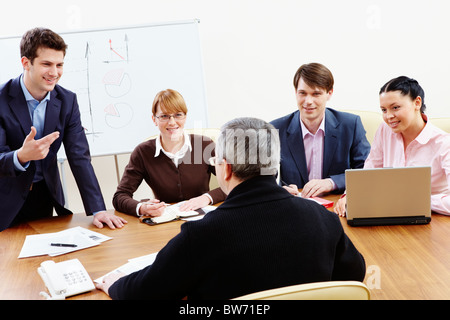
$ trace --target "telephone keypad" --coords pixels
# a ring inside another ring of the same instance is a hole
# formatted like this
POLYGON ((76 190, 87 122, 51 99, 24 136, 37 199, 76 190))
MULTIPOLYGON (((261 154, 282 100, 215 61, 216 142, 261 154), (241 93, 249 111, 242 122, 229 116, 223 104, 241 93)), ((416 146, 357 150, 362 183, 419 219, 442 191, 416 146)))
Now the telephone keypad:
POLYGON ((67 273, 64 273, 63 275, 68 284, 68 285, 72 285, 82 283, 88 281, 88 280, 83 272, 74 270, 67 273))

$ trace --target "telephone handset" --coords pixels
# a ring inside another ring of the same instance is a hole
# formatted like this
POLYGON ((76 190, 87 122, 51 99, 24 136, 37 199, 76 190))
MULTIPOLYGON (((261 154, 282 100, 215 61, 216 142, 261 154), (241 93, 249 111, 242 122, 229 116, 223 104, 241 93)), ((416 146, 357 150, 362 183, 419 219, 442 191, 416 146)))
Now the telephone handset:
POLYGON ((95 287, 86 270, 78 259, 73 259, 57 263, 50 260, 42 262, 40 267, 38 268, 38 272, 45 284, 51 296, 44 292, 39 293, 48 299, 64 299, 67 297, 93 290, 95 287))

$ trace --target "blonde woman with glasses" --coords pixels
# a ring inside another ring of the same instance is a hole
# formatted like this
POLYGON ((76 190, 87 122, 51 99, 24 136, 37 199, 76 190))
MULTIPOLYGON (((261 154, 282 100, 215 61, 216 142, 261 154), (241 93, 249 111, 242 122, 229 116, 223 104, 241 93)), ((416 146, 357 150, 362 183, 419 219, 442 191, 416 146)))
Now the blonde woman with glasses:
POLYGON ((113 205, 117 211, 136 216, 147 216, 154 217, 162 215, 166 203, 175 203, 187 200, 179 209, 183 211, 194 210, 215 203, 223 201, 226 196, 219 188, 209 191, 209 183, 211 173, 215 174, 215 168, 209 164, 209 158, 214 155, 215 144, 211 139, 205 136, 185 133, 184 128, 188 111, 185 101, 180 93, 171 89, 166 89, 158 93, 153 101, 152 112, 152 120, 159 130, 159 134, 155 139, 151 139, 138 145, 132 153, 121 180, 113 197, 113 205), (155 199, 141 202, 133 199, 133 195, 144 179, 155 195, 155 199))

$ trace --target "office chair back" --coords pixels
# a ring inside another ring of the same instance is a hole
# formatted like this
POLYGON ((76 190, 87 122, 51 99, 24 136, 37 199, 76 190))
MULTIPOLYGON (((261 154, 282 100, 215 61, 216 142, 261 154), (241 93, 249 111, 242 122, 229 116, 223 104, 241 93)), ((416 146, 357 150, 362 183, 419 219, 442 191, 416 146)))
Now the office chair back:
POLYGON ((360 110, 340 110, 338 111, 342 111, 355 114, 359 116, 360 116, 363 125, 365 130, 366 130, 366 137, 370 144, 372 144, 376 131, 380 125, 383 121, 381 113, 379 112, 360 110))
POLYGON ((450 133, 450 118, 431 118, 429 119, 432 124, 448 133, 450 133))
POLYGON ((235 298, 234 300, 370 300, 370 293, 367 287, 364 283, 356 281, 329 281, 327 282, 319 282, 302 284, 267 290, 249 294, 235 298))

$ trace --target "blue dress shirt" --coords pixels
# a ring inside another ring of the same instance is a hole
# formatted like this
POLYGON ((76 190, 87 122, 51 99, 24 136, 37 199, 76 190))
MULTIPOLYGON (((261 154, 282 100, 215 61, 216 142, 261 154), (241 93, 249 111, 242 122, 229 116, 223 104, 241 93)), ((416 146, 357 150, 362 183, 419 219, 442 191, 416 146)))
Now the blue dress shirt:
MULTIPOLYGON (((36 134, 35 139, 39 139, 43 137, 43 133, 45 121, 45 115, 46 111, 47 103, 50 99, 50 91, 42 101, 37 100, 30 94, 25 85, 23 79, 23 74, 20 78, 20 84, 26 100, 30 114, 33 125, 36 129, 37 133, 36 134)), ((41 160, 36 161, 36 171, 33 182, 37 182, 43 179, 41 164, 42 166, 41 160)), ((28 167, 30 163, 26 163, 23 167, 20 163, 17 156, 17 151, 15 151, 14 156, 14 162, 17 169, 21 171, 25 171, 28 167)))

